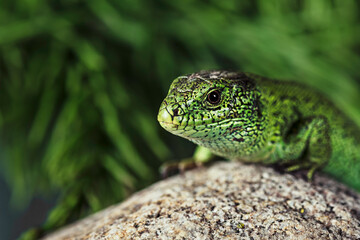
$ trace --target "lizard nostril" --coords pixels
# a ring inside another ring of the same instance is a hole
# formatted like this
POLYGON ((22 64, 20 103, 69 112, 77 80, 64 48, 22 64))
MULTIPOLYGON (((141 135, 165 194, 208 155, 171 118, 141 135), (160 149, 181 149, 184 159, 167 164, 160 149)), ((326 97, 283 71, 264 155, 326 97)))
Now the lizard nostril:
POLYGON ((174 109, 173 112, 174 116, 178 116, 178 112, 179 112, 178 108, 174 109))

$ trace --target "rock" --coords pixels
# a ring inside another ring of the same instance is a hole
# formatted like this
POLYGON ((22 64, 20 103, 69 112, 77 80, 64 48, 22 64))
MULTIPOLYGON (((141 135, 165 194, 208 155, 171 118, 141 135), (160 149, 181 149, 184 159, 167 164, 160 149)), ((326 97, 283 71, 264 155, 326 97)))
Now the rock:
POLYGON ((208 168, 197 169, 159 182, 134 195, 122 203, 108 208, 51 234, 43 239, 190 239, 349 239, 360 239, 360 195, 337 182, 317 173, 311 183, 304 180, 298 176, 278 173, 273 168, 254 165, 248 165, 237 162, 219 162, 208 168))

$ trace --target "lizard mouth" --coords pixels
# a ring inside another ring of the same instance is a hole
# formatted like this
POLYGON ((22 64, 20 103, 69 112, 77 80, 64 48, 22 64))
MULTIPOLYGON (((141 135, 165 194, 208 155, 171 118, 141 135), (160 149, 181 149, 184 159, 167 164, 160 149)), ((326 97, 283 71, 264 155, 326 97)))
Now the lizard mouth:
POLYGON ((163 128, 167 130, 172 132, 177 131, 181 131, 188 127, 193 128, 201 128, 207 126, 205 127, 211 128, 220 125, 226 125, 230 123, 231 123, 232 119, 226 119, 219 121, 213 121, 213 119, 200 120, 190 121, 189 123, 188 119, 178 115, 172 114, 171 115, 172 111, 165 107, 160 108, 160 109, 157 117, 158 121, 163 128))
POLYGON ((172 123, 173 122, 159 121, 160 125, 165 129, 177 129, 180 125, 172 123))
POLYGON ((164 129, 168 130, 176 129, 181 125, 174 122, 174 117, 169 111, 167 108, 168 107, 164 107, 160 108, 157 118, 160 124, 164 129))
POLYGON ((186 122, 187 119, 180 115, 176 115, 176 111, 175 113, 170 109, 165 106, 162 106, 159 111, 157 118, 162 128, 173 134, 178 135, 184 137, 194 131, 194 124, 189 124, 189 122, 186 122))
POLYGON ((196 133, 202 132, 204 129, 206 132, 221 126, 224 128, 231 127, 233 120, 238 120, 229 118, 222 119, 214 118, 214 116, 205 118, 204 115, 193 113, 192 114, 188 112, 187 114, 178 110, 181 108, 174 108, 167 105, 165 101, 160 107, 158 114, 157 119, 160 124, 162 128, 176 135, 185 136, 191 136, 195 137, 196 133))

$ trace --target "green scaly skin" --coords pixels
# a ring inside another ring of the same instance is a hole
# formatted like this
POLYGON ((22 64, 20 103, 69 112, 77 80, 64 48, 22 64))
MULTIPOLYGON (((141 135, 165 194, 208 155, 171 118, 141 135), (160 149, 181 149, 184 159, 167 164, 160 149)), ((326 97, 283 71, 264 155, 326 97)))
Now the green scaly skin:
POLYGON ((273 80, 247 73, 220 71, 203 71, 175 79, 159 110, 158 119, 162 127, 174 134, 185 138, 209 150, 214 154, 233 160, 238 160, 247 162, 278 163, 288 166, 287 170, 309 169, 308 174, 310 180, 315 170, 320 169, 348 185, 360 191, 360 131, 358 127, 325 97, 312 89, 298 83, 273 80))

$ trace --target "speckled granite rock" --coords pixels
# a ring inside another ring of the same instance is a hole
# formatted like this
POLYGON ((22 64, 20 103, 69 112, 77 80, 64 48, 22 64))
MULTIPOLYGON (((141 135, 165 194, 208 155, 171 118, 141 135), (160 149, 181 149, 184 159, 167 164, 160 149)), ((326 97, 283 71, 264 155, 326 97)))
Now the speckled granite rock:
POLYGON ((310 183, 292 175, 279 173, 270 168, 233 162, 221 162, 207 168, 190 171, 182 175, 176 176, 160 182, 134 195, 123 203, 111 207, 49 235, 46 239, 249 239, 360 239, 360 195, 335 182, 317 174, 314 181, 310 183))

